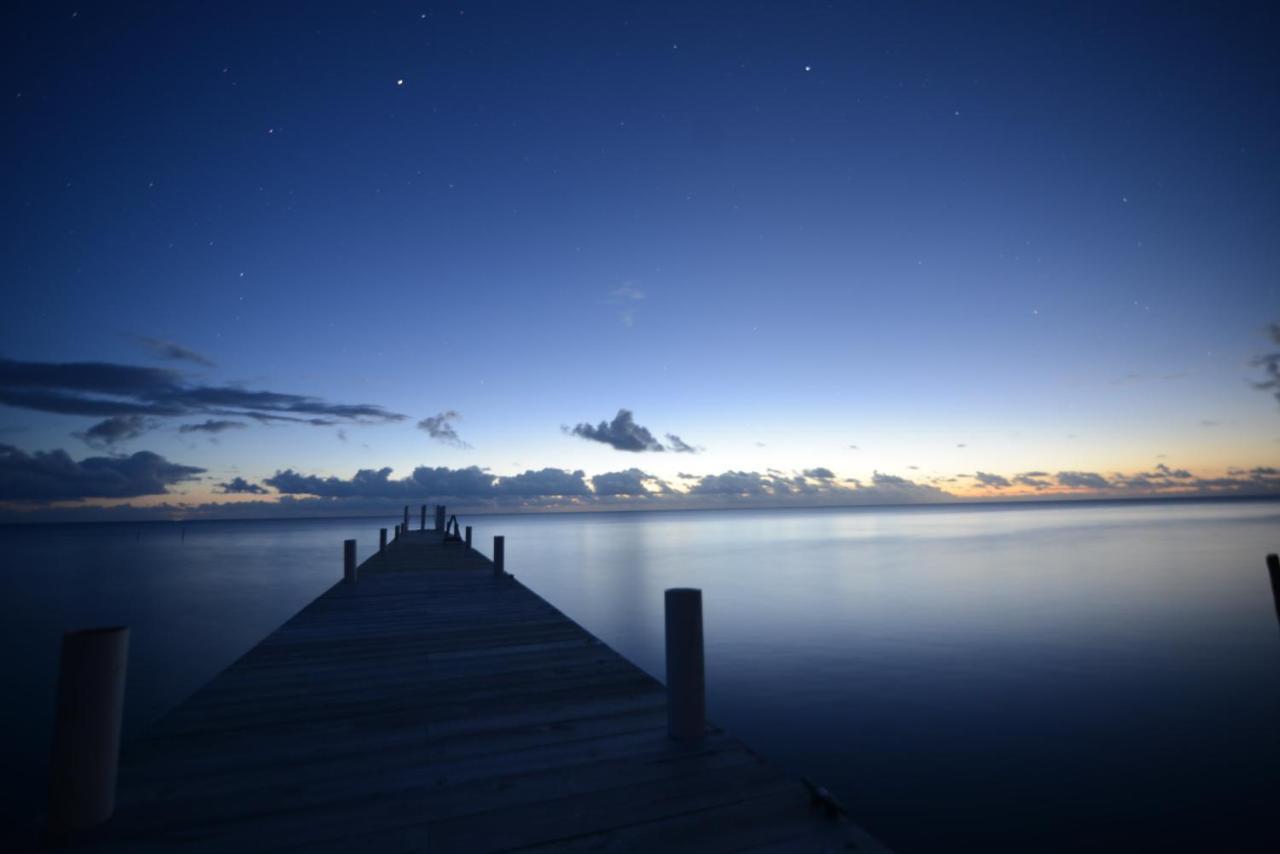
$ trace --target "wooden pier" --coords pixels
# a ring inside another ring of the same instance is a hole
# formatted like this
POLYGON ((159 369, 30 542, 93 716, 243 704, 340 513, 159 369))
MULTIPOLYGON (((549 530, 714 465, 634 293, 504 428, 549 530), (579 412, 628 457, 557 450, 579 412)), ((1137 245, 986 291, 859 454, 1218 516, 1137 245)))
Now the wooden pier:
POLYGON ((77 848, 120 851, 403 851, 476 852, 521 849, 589 851, 885 851, 812 787, 787 775, 711 724, 700 739, 676 740, 669 736, 666 689, 473 549, 432 530, 402 534, 341 580, 335 557, 336 584, 123 750, 115 815, 109 822, 77 837, 77 848))

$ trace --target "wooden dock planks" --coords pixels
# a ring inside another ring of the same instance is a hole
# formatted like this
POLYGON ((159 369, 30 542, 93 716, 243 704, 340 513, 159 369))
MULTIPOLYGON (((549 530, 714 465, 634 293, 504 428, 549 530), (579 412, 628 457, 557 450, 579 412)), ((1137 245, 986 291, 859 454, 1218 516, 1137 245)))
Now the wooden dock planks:
POLYGON ((116 816, 83 847, 119 851, 489 851, 522 849, 588 851, 884 851, 856 825, 812 805, 808 790, 714 727, 702 741, 684 744, 668 738, 664 687, 509 576, 497 578, 488 559, 431 531, 404 536, 360 566, 357 584, 337 583, 125 749, 116 816))

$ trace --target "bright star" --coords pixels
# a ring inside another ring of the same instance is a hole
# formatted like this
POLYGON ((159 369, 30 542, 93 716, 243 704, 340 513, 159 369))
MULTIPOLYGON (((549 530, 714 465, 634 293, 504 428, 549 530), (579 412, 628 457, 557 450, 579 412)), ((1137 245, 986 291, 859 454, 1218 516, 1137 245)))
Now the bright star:
POLYGON ((398 86, 403 86, 404 82, 404 79, 397 79, 396 84, 398 86))

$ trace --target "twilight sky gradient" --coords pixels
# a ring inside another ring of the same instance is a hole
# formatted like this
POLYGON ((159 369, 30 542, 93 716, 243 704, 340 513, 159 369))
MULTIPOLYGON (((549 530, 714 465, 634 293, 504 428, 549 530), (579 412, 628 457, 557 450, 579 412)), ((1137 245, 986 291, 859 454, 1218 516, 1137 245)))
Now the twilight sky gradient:
POLYGON ((148 505, 274 500, 288 490, 292 509, 357 509, 421 497, 477 506, 676 506, 941 500, 949 495, 1134 495, 1155 492, 1280 492, 1280 409, 1260 358, 1280 349, 1267 327, 1280 318, 1280 66, 1273 57, 1280 21, 1269 4, 1040 4, 740 3, 474 3, 436 4, 163 4, 126 14, 93 4, 28 3, 8 14, 4 298, 0 342, 0 504, 23 519, 55 502, 148 505), (449 470, 397 484, 418 467, 449 470), (393 471, 339 486, 363 469, 393 471))

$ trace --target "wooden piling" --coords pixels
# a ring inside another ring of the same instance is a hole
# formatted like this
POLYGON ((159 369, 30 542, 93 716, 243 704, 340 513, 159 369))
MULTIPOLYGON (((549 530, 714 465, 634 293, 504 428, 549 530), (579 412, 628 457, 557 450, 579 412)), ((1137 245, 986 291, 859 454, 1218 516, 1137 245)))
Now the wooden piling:
POLYGON ((472 526, 466 526, 465 531, 465 545, 468 550, 472 547, 472 526))
POLYGON ((678 740, 690 740, 702 738, 705 732, 705 677, 701 589, 675 588, 665 590, 665 618, 668 709, 668 729, 671 737, 678 740))
POLYGON ((423 504, 420 508, 420 530, 425 531, 426 518, 427 514, 427 505, 423 504))
POLYGON ((387 529, 385 528, 380 528, 379 539, 379 553, 386 551, 387 541, 387 529))
POLYGON ((1280 622, 1280 555, 1274 554, 1267 554, 1266 560, 1277 618, 1280 622))
POLYGON ((500 577, 504 575, 505 571, 505 560, 504 556, 505 548, 505 540, 504 536, 495 536, 493 544, 493 557, 494 575, 500 577))
POLYGON ((344 580, 348 583, 355 583, 357 579, 356 546, 356 540, 352 539, 344 540, 344 580))
POLYGON ((446 506, 437 504, 435 508, 435 529, 438 531, 445 531, 446 506))
POLYGON ((405 504, 403 512, 403 517, 401 529, 403 533, 407 533, 409 529, 409 506, 405 504))
POLYGON ((128 627, 106 627, 65 633, 60 657, 51 770, 48 831, 55 838, 100 824, 114 813, 119 747, 129 640, 128 627))

